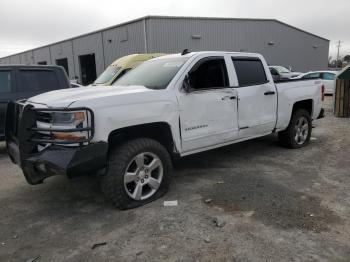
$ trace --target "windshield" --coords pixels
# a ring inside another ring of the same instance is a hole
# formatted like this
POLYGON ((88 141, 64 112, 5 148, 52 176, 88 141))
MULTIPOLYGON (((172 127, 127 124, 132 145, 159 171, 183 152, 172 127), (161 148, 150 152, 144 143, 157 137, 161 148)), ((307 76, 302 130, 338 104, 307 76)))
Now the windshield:
POLYGON ((290 73, 291 71, 286 68, 282 66, 275 66, 277 67, 273 67, 280 73, 290 73))
POLYGON ((124 86, 135 85, 141 85, 151 89, 165 89, 170 82, 188 58, 182 58, 174 58, 162 59, 150 60, 143 63, 116 81, 113 85, 120 85, 124 86))
POLYGON ((121 67, 111 66, 109 66, 94 82, 94 84, 104 84, 111 81, 119 70, 121 69, 121 67))

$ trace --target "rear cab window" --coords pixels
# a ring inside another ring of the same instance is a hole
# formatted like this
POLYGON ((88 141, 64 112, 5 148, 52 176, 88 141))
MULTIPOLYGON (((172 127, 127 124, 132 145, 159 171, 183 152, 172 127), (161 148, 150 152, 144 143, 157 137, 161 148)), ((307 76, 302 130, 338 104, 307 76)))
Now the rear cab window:
POLYGON ((19 84, 17 87, 17 92, 22 92, 35 91, 33 92, 42 91, 49 91, 56 90, 60 88, 59 84, 58 79, 55 72, 51 70, 44 70, 24 69, 20 69, 19 72, 19 84))
POLYGON ((240 88, 241 87, 245 86, 260 85, 269 82, 267 78, 264 66, 262 62, 259 58, 251 57, 232 57, 232 61, 234 65, 236 72, 240 88))

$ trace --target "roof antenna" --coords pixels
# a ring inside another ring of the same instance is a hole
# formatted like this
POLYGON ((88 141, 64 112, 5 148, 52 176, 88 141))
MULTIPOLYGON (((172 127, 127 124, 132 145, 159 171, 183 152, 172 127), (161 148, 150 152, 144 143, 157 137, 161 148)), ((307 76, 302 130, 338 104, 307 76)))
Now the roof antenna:
POLYGON ((181 54, 182 56, 187 54, 191 52, 187 49, 184 49, 181 54))

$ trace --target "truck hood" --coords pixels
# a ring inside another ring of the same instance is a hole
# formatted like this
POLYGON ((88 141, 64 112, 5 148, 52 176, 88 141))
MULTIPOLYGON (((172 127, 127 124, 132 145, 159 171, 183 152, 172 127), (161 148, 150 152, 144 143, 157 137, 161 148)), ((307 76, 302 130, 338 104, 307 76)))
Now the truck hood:
POLYGON ((36 104, 40 104, 45 105, 48 107, 68 107, 73 103, 77 101, 81 101, 93 99, 104 98, 112 96, 116 96, 137 93, 150 92, 155 91, 142 86, 86 86, 88 87, 75 88, 63 89, 49 92, 38 95, 28 99, 28 102, 36 104))

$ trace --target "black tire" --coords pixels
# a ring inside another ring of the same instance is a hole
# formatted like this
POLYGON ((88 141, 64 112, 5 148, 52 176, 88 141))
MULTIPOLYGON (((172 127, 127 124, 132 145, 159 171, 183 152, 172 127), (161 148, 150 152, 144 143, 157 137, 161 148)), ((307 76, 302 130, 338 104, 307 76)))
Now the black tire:
POLYGON ((102 178, 101 183, 102 190, 108 198, 112 200, 116 207, 120 209, 129 209, 137 207, 153 201, 159 198, 165 194, 169 187, 172 170, 172 161, 169 153, 164 146, 155 140, 146 138, 139 138, 137 139, 131 140, 111 150, 109 156, 109 164, 107 172, 102 178), (124 183, 124 175, 129 165, 136 156, 145 152, 149 152, 158 157, 162 165, 162 179, 159 187, 152 196, 143 200, 136 200, 130 197, 126 190, 124 183))
POLYGON ((278 133, 280 142, 286 147, 294 149, 303 147, 309 144, 312 131, 312 122, 311 117, 309 112, 303 109, 297 109, 297 110, 293 112, 290 122, 286 130, 282 131, 278 133), (305 141, 300 141, 299 144, 296 140, 297 131, 295 127, 300 119, 306 119, 308 128, 308 132, 305 141))

